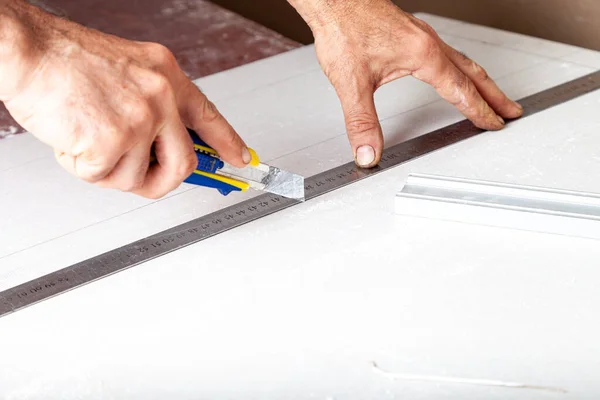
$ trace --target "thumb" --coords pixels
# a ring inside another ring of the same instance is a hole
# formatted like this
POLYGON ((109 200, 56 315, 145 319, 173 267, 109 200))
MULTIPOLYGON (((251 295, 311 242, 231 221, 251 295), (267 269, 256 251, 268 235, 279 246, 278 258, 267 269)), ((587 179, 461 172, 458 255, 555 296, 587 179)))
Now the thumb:
POLYGON ((368 84, 359 84, 352 88, 338 90, 338 95, 340 99, 344 114, 348 138, 353 151, 356 164, 361 167, 368 168, 376 166, 380 159, 383 151, 384 141, 382 132, 374 102, 374 87, 368 84))

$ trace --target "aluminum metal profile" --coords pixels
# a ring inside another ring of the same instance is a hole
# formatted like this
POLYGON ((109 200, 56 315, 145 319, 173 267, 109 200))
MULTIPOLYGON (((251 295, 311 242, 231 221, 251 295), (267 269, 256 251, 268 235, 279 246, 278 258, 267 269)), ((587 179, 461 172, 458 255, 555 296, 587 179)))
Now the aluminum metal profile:
POLYGON ((596 239, 600 239, 600 194, 502 183, 432 175, 410 174, 407 179, 406 183, 396 197, 395 210, 397 214, 483 225, 596 239))

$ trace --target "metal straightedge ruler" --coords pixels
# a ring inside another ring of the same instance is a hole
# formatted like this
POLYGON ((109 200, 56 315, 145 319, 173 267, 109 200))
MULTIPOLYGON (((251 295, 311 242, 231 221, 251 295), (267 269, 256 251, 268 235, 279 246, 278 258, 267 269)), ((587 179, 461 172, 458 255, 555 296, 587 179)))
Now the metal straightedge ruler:
MULTIPOLYGON (((7 315, 34 304, 153 259, 295 205, 300 201, 265 194, 191 221, 165 231, 73 265, 9 289, 0 293, 0 317, 7 315)), ((378 166, 367 170, 358 168, 354 163, 349 163, 319 174, 305 180, 306 200, 311 200, 319 196, 461 141, 480 134, 485 131, 476 128, 470 121, 464 120, 455 124, 431 132, 386 149, 378 166)), ((538 113, 596 90, 600 88, 600 71, 599 71, 520 100, 524 108, 524 117, 538 113)))

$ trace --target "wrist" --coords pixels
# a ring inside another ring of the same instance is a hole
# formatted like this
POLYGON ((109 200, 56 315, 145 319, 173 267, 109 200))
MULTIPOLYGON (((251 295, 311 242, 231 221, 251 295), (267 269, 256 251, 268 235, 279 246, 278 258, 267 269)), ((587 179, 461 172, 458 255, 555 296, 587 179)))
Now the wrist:
POLYGON ((302 17, 314 33, 333 25, 339 24, 343 20, 347 18, 350 14, 359 12, 360 9, 374 0, 287 0, 302 17))
POLYGON ((0 101, 5 102, 14 97, 27 83, 42 60, 44 39, 36 27, 37 13, 42 13, 34 7, 21 0, 0 0, 0 78, 0 101))

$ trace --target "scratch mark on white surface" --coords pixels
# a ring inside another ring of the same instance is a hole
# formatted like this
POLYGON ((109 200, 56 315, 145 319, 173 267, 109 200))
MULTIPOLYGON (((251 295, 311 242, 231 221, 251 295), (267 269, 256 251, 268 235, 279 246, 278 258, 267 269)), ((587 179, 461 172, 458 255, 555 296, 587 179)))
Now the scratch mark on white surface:
POLYGON ((390 372, 382 369, 373 360, 372 367, 375 372, 392 380, 419 381, 426 382, 475 385, 480 386, 490 386, 510 388, 516 388, 540 390, 562 393, 567 393, 567 390, 559 388, 543 386, 529 385, 524 383, 516 382, 482 379, 461 378, 455 377, 440 376, 422 375, 399 373, 390 372))

